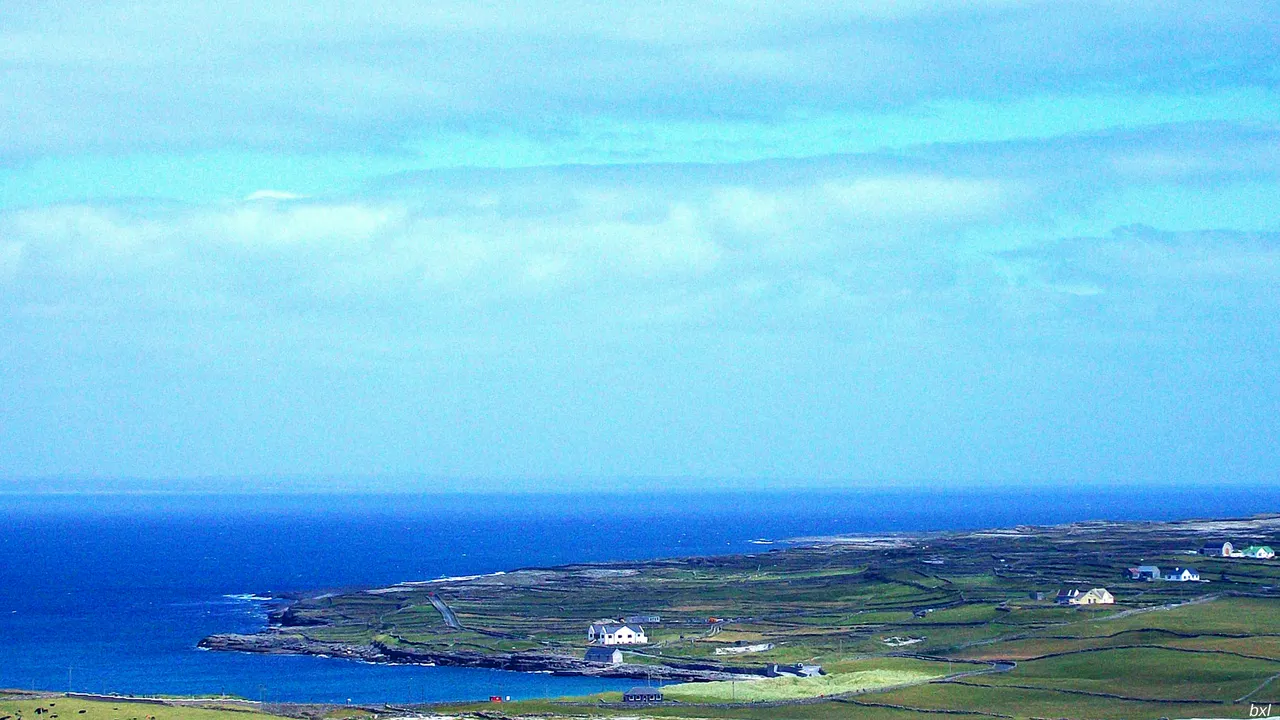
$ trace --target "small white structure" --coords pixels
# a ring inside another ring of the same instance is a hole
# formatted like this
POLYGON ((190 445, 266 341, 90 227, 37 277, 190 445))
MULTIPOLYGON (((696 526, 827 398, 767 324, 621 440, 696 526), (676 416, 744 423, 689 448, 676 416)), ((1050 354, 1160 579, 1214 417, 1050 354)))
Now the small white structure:
POLYGON ((1274 559, 1276 554, 1272 548, 1268 546, 1249 546, 1242 551, 1242 556, 1257 559, 1274 559))
POLYGON ((638 625, 612 623, 608 622, 597 622, 590 625, 587 632, 589 642, 607 646, 620 645, 646 644, 648 640, 643 627, 638 625))
POLYGON ((1162 578, 1167 581, 1178 582, 1200 582, 1200 576, 1197 571, 1191 568, 1174 568, 1173 570, 1167 571, 1162 578))

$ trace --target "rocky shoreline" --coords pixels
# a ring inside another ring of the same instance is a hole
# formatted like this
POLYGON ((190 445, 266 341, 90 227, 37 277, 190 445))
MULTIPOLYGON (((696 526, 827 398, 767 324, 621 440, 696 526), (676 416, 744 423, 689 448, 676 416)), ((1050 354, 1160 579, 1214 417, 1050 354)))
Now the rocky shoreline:
POLYGON ((731 680, 758 676, 756 672, 691 664, 673 665, 623 664, 611 665, 589 662, 573 657, 538 651, 507 653, 483 653, 467 651, 442 651, 389 646, 378 642, 363 645, 317 641, 298 635, 273 629, 258 634, 217 634, 202 639, 197 646, 205 650, 274 654, 311 655, 349 659, 375 663, 453 666, 609 678, 649 679, 670 682, 693 682, 731 680))

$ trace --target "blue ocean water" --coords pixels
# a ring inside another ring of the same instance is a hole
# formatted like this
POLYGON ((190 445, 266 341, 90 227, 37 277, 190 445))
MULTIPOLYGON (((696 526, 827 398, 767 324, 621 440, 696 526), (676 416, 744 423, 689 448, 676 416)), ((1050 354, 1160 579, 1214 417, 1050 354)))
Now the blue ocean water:
POLYGON ((927 490, 679 493, 643 495, 439 496, 264 496, 0 495, 0 687, 140 694, 231 694, 254 699, 341 702, 406 702, 484 698, 493 695, 551 697, 625 687, 628 682, 454 668, 372 665, 335 659, 214 653, 196 650, 197 640, 214 632, 249 632, 265 625, 265 604, 252 598, 270 593, 339 589, 573 562, 761 551, 750 540, 833 533, 976 528, 1095 519, 1165 519, 1243 515, 1280 510, 1280 487, 1216 487, 1167 489, 1099 488, 927 490))

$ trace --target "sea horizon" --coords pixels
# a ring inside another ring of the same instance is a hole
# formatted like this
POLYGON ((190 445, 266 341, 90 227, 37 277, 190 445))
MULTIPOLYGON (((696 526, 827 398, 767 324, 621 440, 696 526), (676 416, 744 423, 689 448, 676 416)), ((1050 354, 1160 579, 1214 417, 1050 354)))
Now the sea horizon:
POLYGON ((1214 488, 1088 488, 948 490, 909 489, 831 492, 754 492, 437 495, 340 494, 131 496, 35 495, 0 497, 0 653, 9 660, 0 667, 0 686, 136 694, 229 694, 279 700, 408 702, 471 699, 496 694, 518 697, 548 697, 616 689, 627 683, 474 669, 371 665, 326 658, 247 655, 197 651, 195 645, 207 633, 256 631, 266 625, 267 597, 577 563, 761 552, 770 548, 752 542, 848 533, 956 530, 1094 520, 1170 520, 1251 515, 1280 509, 1280 489, 1214 488))

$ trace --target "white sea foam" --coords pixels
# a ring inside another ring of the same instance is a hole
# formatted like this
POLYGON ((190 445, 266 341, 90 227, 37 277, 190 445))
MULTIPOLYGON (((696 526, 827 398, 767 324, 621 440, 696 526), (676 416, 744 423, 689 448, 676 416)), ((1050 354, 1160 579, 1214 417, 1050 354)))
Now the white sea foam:
POLYGON ((243 601, 260 602, 272 600, 274 598, 248 593, 244 593, 240 594, 229 594, 222 596, 225 598, 235 600, 243 601))
POLYGON ((408 581, 387 587, 365 591, 369 594, 381 594, 403 592, 407 592, 419 587, 442 583, 468 581, 505 575, 505 570, 491 573, 460 576, 452 576, 422 581, 408 581))

